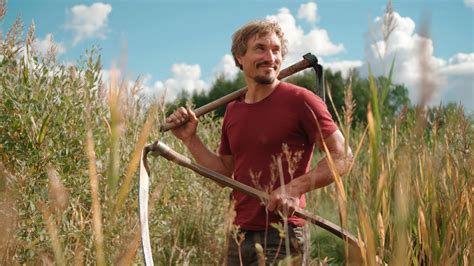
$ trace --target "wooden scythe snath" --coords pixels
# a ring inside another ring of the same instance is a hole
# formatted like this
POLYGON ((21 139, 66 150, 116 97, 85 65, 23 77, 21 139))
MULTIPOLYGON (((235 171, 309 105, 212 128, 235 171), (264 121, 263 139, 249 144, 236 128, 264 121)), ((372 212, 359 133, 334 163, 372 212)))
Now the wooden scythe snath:
MULTIPOLYGON (((280 80, 299 72, 308 68, 312 68, 316 71, 317 83, 318 86, 317 91, 318 96, 325 100, 324 84, 323 79, 323 68, 318 62, 317 57, 310 53, 308 53, 303 56, 303 60, 300 61, 282 70, 278 76, 279 81, 280 80)), ((198 117, 203 115, 209 112, 242 96, 247 90, 247 86, 242 88, 218 99, 194 110, 195 115, 198 117)), ((160 131, 164 132, 176 127, 180 126, 188 122, 188 118, 186 120, 180 123, 166 123, 160 127, 160 131)))
MULTIPOLYGON (((145 147, 143 151, 140 166, 139 195, 139 208, 141 231, 143 253, 145 261, 145 265, 153 265, 153 261, 149 234, 148 219, 149 175, 150 171, 147 162, 147 156, 150 152, 155 157, 160 155, 171 161, 189 169, 201 175, 226 186, 261 200, 266 203, 269 198, 268 194, 230 178, 206 168, 192 161, 188 158, 176 152, 160 141, 157 141, 152 144, 145 147)), ((325 219, 299 208, 295 209, 295 215, 308 221, 324 229, 337 236, 356 248, 358 252, 360 249, 360 244, 357 238, 341 227, 325 219)), ((311 67, 315 69, 318 80, 317 94, 324 100, 324 92, 323 69, 315 55, 309 53, 303 56, 303 60, 289 67, 282 70, 277 79, 283 79, 295 73, 311 67)), ((197 117, 201 116, 211 111, 240 97, 247 91, 247 87, 243 88, 194 110, 197 117)), ((166 123, 159 129, 163 132, 186 123, 187 121, 180 123, 166 123)))

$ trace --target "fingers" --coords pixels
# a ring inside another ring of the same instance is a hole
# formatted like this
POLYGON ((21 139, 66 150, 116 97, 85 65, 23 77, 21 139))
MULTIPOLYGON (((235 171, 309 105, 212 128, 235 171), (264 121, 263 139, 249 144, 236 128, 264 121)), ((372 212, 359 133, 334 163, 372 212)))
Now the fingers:
POLYGON ((190 107, 187 107, 187 112, 189 116, 189 120, 192 122, 194 122, 198 120, 198 119, 196 115, 190 107))
POLYGON ((291 205, 291 206, 288 207, 288 216, 294 216, 295 212, 295 207, 291 205))
POLYGON ((299 200, 298 198, 285 195, 278 193, 272 193, 272 194, 268 202, 267 207, 268 210, 274 212, 279 212, 286 216, 293 216, 297 207, 299 207, 299 200))
POLYGON ((280 205, 279 203, 279 208, 278 210, 283 214, 287 216, 291 216, 294 214, 295 208, 295 204, 297 204, 293 198, 286 197, 282 199, 280 205))
POLYGON ((166 122, 169 123, 173 123, 177 124, 178 123, 183 123, 187 121, 187 120, 191 118, 197 120, 197 119, 194 113, 189 108, 187 109, 183 107, 179 107, 176 111, 167 118, 166 117, 166 122))

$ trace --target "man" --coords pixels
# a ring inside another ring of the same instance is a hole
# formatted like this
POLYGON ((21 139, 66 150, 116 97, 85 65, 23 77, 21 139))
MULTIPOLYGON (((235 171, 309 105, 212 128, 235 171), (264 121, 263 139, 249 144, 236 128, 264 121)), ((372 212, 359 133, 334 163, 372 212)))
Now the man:
POLYGON ((233 34, 232 52, 236 64, 244 73, 248 91, 242 98, 228 104, 223 123, 219 153, 215 154, 204 145, 196 133, 198 119, 190 109, 180 108, 167 118, 166 122, 175 123, 187 119, 191 120, 186 124, 173 130, 173 134, 183 142, 199 164, 251 186, 261 189, 266 189, 270 194, 270 198, 265 207, 261 201, 235 191, 232 194, 235 204, 236 217, 234 222, 245 236, 242 243, 230 240, 227 261, 228 265, 248 265, 257 264, 259 256, 255 250, 255 243, 259 243, 264 249, 266 263, 276 262, 288 256, 301 256, 300 238, 305 221, 292 215, 295 207, 305 208, 305 193, 332 183, 334 178, 327 161, 325 157, 311 170, 309 166, 315 145, 321 150, 325 152, 324 143, 331 154, 336 170, 341 175, 345 174, 351 159, 350 149, 346 154, 344 147, 344 138, 331 117, 324 102, 310 91, 277 79, 283 58, 287 51, 284 35, 279 25, 275 21, 264 20, 250 22, 233 34), (280 240, 279 232, 270 225, 288 221, 288 235, 291 245, 290 254, 286 254, 285 241, 280 240))

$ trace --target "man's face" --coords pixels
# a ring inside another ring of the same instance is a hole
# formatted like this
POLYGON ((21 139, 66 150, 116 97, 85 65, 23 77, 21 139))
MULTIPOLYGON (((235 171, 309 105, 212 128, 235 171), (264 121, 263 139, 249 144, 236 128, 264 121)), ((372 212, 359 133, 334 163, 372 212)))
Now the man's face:
POLYGON ((256 35, 249 39, 247 45, 247 50, 244 55, 236 57, 241 65, 246 76, 254 80, 260 84, 272 84, 279 74, 282 60, 281 49, 281 44, 280 40, 274 32, 260 37, 256 35))

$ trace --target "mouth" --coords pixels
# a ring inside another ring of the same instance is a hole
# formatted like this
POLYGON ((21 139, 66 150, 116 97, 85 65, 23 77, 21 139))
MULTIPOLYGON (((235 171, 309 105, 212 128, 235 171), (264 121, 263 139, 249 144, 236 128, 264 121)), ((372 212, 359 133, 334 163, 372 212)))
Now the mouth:
POLYGON ((278 67, 276 67, 278 66, 273 64, 269 64, 266 62, 259 62, 261 63, 257 63, 256 67, 257 69, 261 68, 266 69, 272 69, 276 71, 278 67))

